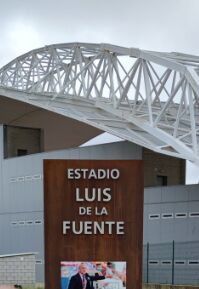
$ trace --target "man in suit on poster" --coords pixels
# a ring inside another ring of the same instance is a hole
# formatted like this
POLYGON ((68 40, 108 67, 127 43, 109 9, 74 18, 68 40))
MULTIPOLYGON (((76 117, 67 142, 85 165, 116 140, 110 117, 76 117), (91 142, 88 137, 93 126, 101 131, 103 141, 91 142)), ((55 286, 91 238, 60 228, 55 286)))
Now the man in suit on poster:
POLYGON ((102 275, 101 277, 97 272, 95 275, 96 276, 90 276, 87 272, 87 268, 86 264, 82 263, 81 263, 79 267, 79 272, 73 276, 72 276, 70 280, 68 289, 94 289, 93 285, 93 281, 96 281, 105 279, 106 278, 102 275))

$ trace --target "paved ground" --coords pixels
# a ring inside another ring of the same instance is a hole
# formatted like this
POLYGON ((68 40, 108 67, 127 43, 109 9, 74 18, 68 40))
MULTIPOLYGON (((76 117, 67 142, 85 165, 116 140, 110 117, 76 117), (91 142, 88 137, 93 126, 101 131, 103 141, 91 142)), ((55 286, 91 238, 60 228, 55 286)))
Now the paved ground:
POLYGON ((14 286, 10 285, 0 285, 0 289, 11 289, 16 288, 14 286))

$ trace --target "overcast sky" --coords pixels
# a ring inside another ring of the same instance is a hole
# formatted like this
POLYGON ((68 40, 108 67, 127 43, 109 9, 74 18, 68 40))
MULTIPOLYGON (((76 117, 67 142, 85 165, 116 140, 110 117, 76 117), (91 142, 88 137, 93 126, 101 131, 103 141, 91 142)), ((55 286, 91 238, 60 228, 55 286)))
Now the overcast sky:
MULTIPOLYGON (((94 42, 101 43, 105 42, 125 46, 142 48, 140 49, 163 51, 177 51, 186 53, 199 55, 199 39, 198 35, 199 23, 199 0, 88 0, 36 0, 32 1, 28 0, 12 0, 10 1, 0 0, 0 66, 2 66, 10 61, 14 58, 32 49, 55 43, 74 42, 94 42)), ((188 180, 190 183, 199 181, 199 170, 189 165, 188 180)))

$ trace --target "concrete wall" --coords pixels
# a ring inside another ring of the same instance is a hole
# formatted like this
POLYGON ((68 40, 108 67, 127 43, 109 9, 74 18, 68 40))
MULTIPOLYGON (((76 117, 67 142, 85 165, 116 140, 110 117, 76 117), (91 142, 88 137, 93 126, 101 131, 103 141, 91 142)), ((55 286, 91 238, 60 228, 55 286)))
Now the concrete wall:
POLYGON ((42 139, 42 132, 40 129, 19 127, 4 125, 4 157, 6 158, 15 157, 19 155, 19 150, 25 150, 27 151, 27 155, 29 154, 38 153, 42 151, 43 150, 42 139))
POLYGON ((21 255, 10 255, 0 256, 0 283, 3 284, 8 284, 12 285, 16 284, 25 285, 34 285, 35 283, 35 255, 33 254, 23 254, 21 255))
POLYGON ((145 187, 155 186, 159 186, 161 181, 161 177, 166 177, 168 186, 174 185, 185 184, 185 160, 180 159, 171 157, 161 154, 156 153, 147 149, 143 148, 144 171, 144 175, 145 187))
POLYGON ((44 133, 44 151, 52 151, 60 149, 64 149, 78 146, 84 143, 94 137, 102 133, 99 129, 67 117, 62 115, 39 108, 22 101, 18 101, 1 95, 0 98, 0 124, 11 124, 14 126, 18 126, 34 128, 41 128, 44 133))

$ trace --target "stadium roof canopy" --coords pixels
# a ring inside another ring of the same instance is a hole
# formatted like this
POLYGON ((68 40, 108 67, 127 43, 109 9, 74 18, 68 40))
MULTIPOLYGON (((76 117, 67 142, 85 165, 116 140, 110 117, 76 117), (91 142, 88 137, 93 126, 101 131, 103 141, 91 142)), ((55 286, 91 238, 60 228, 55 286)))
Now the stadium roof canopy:
POLYGON ((29 105, 37 111, 55 113, 66 119, 70 118, 79 123, 79 132, 71 129, 71 134, 76 135, 76 143, 80 145, 82 141, 99 134, 102 130, 157 152, 190 160, 199 164, 199 57, 178 53, 163 53, 123 47, 107 44, 69 43, 46 46, 29 52, 15 59, 0 69, 0 93, 6 102, 7 98, 29 105), (80 137, 82 129, 87 130, 86 138, 80 137))

